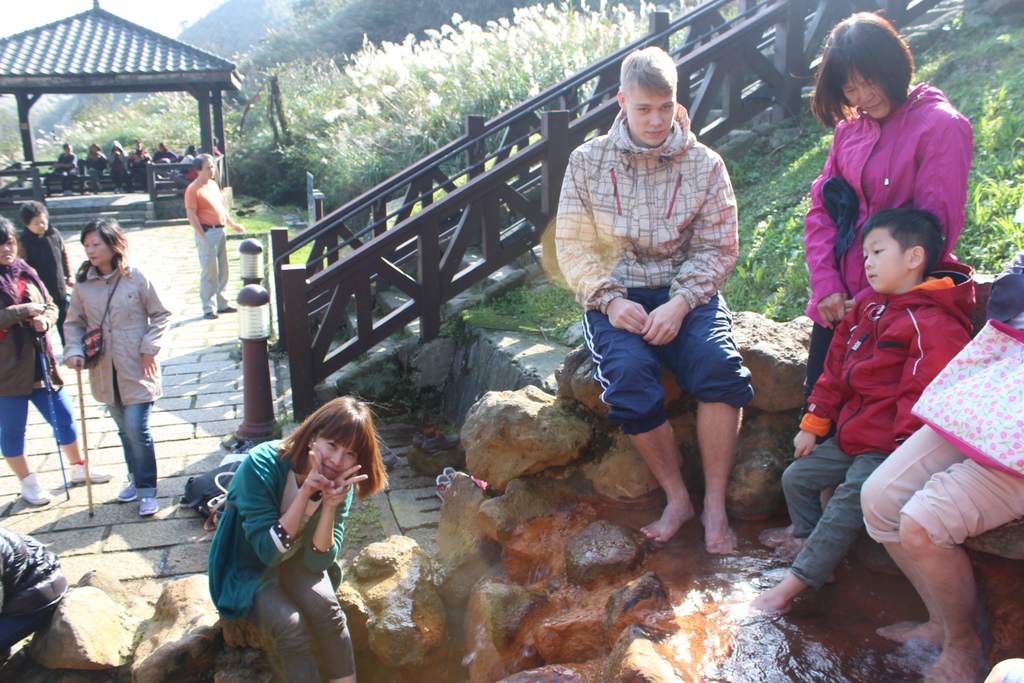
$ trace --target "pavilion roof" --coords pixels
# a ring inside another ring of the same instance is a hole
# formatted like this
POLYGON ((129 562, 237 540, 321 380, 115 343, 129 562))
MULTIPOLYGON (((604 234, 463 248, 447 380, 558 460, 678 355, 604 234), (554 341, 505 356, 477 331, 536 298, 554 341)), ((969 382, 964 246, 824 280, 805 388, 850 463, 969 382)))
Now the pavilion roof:
POLYGON ((31 90, 38 92, 93 92, 136 91, 149 88, 153 91, 183 89, 188 85, 219 86, 223 89, 238 90, 239 80, 234 64, 217 56, 127 21, 98 7, 0 40, 0 92, 31 90))

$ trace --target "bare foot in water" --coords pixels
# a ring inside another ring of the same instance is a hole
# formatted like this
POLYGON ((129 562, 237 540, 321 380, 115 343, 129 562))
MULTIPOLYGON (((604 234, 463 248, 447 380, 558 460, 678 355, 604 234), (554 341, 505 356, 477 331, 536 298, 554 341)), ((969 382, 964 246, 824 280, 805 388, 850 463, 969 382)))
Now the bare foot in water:
POLYGON ((726 555, 733 553, 737 548, 738 543, 736 535, 729 525, 728 518, 724 513, 720 515, 711 515, 706 512, 702 515, 701 520, 705 528, 705 539, 706 549, 709 554, 726 555))
POLYGON ((982 656, 980 642, 977 648, 966 648, 962 649, 948 646, 944 648, 939 658, 924 674, 924 683, 975 683, 981 680, 984 671, 988 670, 988 664, 982 656))
POLYGON ((750 610, 767 614, 787 614, 792 608, 793 599, 809 587, 789 571, 781 582, 761 595, 750 604, 750 610))
POLYGON ((759 541, 767 547, 775 550, 775 554, 783 559, 790 560, 794 560, 803 548, 806 542, 805 538, 796 538, 793 534, 793 525, 788 527, 767 529, 759 534, 759 541))
POLYGON ((682 525, 693 518, 696 515, 690 502, 674 502, 670 501, 659 520, 643 527, 639 530, 649 539, 658 542, 667 542, 674 536, 682 525))
POLYGON ((877 634, 892 641, 902 644, 913 638, 921 638, 940 645, 943 641, 943 630, 940 624, 936 624, 930 621, 924 622, 904 621, 876 629, 877 634))

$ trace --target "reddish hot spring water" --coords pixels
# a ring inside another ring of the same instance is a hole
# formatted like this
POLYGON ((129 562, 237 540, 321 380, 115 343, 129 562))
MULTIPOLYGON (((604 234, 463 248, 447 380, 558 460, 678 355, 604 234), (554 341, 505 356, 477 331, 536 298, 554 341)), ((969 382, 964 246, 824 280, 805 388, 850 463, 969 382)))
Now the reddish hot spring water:
POLYGON ((470 641, 479 645, 466 659, 472 682, 495 681, 516 672, 544 665, 531 635, 539 624, 575 620, 575 636, 593 634, 589 644, 565 640, 566 661, 594 657, 587 663, 560 663, 556 670, 584 681, 597 680, 596 669, 611 647, 601 635, 607 599, 627 581, 653 571, 667 587, 674 614, 643 614, 638 617, 652 630, 671 634, 657 644, 655 650, 681 673, 695 673, 697 680, 731 683, 770 683, 787 681, 880 683, 913 680, 938 656, 938 648, 920 641, 901 646, 875 635, 875 628, 898 621, 924 619, 927 613, 906 579, 870 571, 857 558, 849 557, 836 572, 837 581, 816 592, 809 590, 797 599, 792 613, 784 616, 751 615, 744 605, 783 577, 788 565, 756 540, 762 529, 783 524, 784 518, 762 522, 736 522, 734 527, 740 539, 739 552, 727 557, 709 556, 703 549, 701 525, 691 520, 671 542, 658 548, 649 545, 643 565, 623 576, 602 580, 584 590, 564 577, 566 541, 599 517, 635 529, 653 520, 652 511, 638 512, 594 508, 583 503, 555 517, 536 520, 520 528, 506 545, 505 567, 513 583, 546 593, 549 605, 530 614, 502 658, 478 644, 485 642, 479 614, 468 614, 470 641))

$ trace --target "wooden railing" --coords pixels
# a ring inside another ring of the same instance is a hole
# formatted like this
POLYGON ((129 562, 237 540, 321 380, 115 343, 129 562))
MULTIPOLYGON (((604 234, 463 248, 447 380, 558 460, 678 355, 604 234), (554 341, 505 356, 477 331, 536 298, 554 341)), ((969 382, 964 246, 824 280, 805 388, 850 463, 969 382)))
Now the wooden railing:
POLYGON ((0 204, 12 204, 27 201, 33 201, 44 202, 45 191, 41 174, 38 167, 20 168, 20 163, 0 171, 0 204))
MULTIPOLYGON (((649 34, 495 119, 467 116, 465 134, 413 166, 382 183, 290 238, 284 228, 271 232, 280 336, 288 351, 295 409, 300 416, 315 409, 314 386, 417 318, 424 341, 439 335, 444 303, 549 238, 569 153, 591 135, 605 133, 617 114, 618 75, 622 59, 632 50, 652 44, 666 48, 676 61, 679 77, 678 99, 689 109, 692 130, 709 145, 771 106, 777 118, 796 110, 827 31, 852 11, 881 9, 899 26, 921 15, 939 0, 886 0, 884 5, 858 0, 712 0, 669 23, 667 13, 652 13, 649 34), (374 293, 392 287, 408 299, 388 314, 377 309, 374 293), (290 263, 295 254, 309 250, 302 263, 290 263), (479 244, 479 253, 470 255, 469 246, 479 244)), ((545 262, 552 267, 551 249, 545 249, 545 262)))

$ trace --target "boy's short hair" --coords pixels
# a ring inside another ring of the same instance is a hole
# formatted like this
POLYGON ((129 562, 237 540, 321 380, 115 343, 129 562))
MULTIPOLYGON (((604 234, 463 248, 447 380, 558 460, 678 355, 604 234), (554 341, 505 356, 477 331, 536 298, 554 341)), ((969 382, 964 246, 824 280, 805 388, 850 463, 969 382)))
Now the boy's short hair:
POLYGON ((19 210, 20 218, 23 224, 27 227, 32 220, 38 216, 42 215, 49 216, 48 211, 42 203, 35 201, 30 201, 22 204, 19 210))
POLYGON ((657 93, 676 92, 678 77, 676 67, 670 55, 660 48, 654 46, 632 52, 623 60, 620 76, 620 90, 624 92, 637 88, 657 93))
POLYGON ((942 253, 945 238, 941 231, 941 225, 936 215, 926 210, 910 208, 893 208, 876 211, 866 220, 862 228, 862 245, 871 231, 880 228, 886 229, 891 237, 898 243, 903 252, 917 246, 923 247, 925 255, 925 276, 934 270, 942 253))

